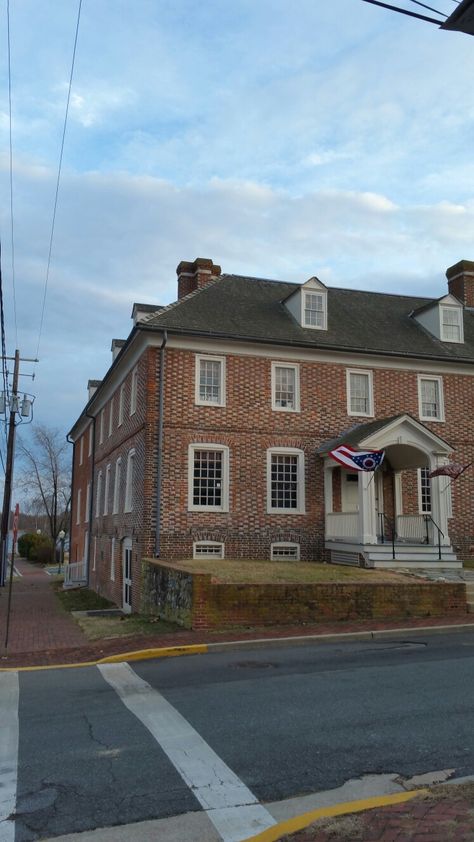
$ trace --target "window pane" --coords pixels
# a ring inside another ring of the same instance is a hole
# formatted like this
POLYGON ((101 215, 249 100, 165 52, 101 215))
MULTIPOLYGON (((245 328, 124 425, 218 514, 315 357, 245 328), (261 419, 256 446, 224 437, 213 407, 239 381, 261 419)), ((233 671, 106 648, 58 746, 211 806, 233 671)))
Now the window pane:
POLYGON ((429 476, 429 468, 422 468, 420 471, 420 480, 421 502, 421 513, 431 513, 431 482, 429 476))
POLYGON ((272 454, 271 469, 271 504, 272 508, 285 509, 298 509, 298 457, 294 455, 276 454, 272 454))
POLYGON ((324 327, 324 318, 323 297, 321 294, 311 293, 305 293, 305 300, 304 321, 305 325, 320 327, 324 327))
POLYGON ((366 374, 350 374, 350 406, 351 412, 369 415, 370 413, 369 398, 369 376, 366 374))
POLYGON ((275 372, 275 405, 278 407, 295 408, 296 373, 294 368, 276 367, 275 372))
POLYGON ((200 400, 215 403, 220 403, 220 391, 221 369, 221 365, 220 361, 204 360, 200 360, 200 369, 199 394, 200 400))
POLYGON ((422 411, 422 416, 429 418, 436 418, 440 417, 439 394, 439 385, 438 381, 432 380, 422 380, 421 383, 422 411))
POLYGON ((443 308, 442 311, 443 336, 444 340, 460 341, 461 337, 460 328, 460 313, 458 309, 443 308))
POLYGON ((193 504, 197 506, 222 506, 222 457, 223 455, 221 451, 203 451, 194 451, 193 499, 193 504))

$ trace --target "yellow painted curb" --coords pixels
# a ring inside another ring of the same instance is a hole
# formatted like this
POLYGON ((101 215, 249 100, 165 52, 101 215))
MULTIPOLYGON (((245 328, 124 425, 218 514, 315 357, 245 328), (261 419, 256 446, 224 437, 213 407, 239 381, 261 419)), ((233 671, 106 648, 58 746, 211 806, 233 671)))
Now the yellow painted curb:
POLYGON ((94 661, 60 664, 56 664, 21 667, 0 667, 0 672, 15 672, 38 671, 96 666, 99 664, 114 663, 152 659, 162 657, 169 657, 198 654, 204 654, 208 652, 208 644, 197 644, 195 645, 155 648, 127 652, 109 656, 94 661))
POLYGON ((428 793, 428 789, 420 789, 411 791, 371 797, 366 799, 342 803, 331 806, 319 808, 279 823, 254 836, 248 838, 243 842, 276 842, 283 836, 306 828, 319 819, 328 818, 364 811, 376 808, 402 803, 420 795, 428 793))
POLYGON ((139 650, 132 652, 108 656, 97 661, 96 664, 114 663, 126 661, 135 661, 163 657, 187 655, 207 653, 208 649, 207 644, 194 644, 196 645, 166 647, 151 649, 139 650))

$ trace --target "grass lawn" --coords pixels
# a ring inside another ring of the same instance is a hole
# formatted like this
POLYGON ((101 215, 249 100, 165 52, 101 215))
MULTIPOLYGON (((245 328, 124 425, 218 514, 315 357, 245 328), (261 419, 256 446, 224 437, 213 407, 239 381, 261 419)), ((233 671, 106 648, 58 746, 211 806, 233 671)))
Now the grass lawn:
POLYGON ((359 568, 346 566, 315 563, 226 560, 221 561, 200 559, 178 562, 175 566, 185 570, 210 574, 214 582, 243 583, 349 583, 362 581, 383 582, 406 581, 406 577, 403 573, 381 570, 367 570, 359 568))
POLYGON ((62 605, 66 611, 79 611, 96 610, 116 607, 113 603, 97 594, 93 591, 86 588, 63 590, 61 583, 53 583, 53 587, 62 605))
POLYGON ((116 616, 75 617, 76 621, 89 640, 124 638, 135 636, 147 636, 165 634, 182 631, 182 627, 156 618, 149 618, 134 614, 130 615, 116 616))

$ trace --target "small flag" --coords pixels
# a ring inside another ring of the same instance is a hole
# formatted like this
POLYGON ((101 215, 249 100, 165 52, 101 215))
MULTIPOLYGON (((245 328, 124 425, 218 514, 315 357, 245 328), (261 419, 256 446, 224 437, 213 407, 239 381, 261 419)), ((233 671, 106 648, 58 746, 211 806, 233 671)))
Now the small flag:
POLYGON ((431 478, 438 476, 447 476, 452 479, 456 479, 466 470, 470 467, 472 463, 464 465, 455 462, 443 465, 429 473, 428 476, 431 478))
POLYGON ((384 450, 362 451, 358 451, 349 446, 341 445, 328 453, 331 457, 345 467, 351 468, 354 470, 371 472, 376 470, 381 464, 384 458, 384 450))

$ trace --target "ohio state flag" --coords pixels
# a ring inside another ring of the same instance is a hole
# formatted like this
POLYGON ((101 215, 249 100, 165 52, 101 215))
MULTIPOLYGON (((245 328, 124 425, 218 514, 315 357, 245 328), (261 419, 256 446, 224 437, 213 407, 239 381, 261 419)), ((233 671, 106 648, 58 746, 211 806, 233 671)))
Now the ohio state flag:
POLYGON ((382 463, 385 455, 383 450, 358 451, 349 446, 342 445, 329 452, 329 456, 345 467, 354 470, 370 472, 376 470, 382 463))

